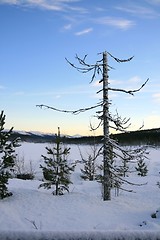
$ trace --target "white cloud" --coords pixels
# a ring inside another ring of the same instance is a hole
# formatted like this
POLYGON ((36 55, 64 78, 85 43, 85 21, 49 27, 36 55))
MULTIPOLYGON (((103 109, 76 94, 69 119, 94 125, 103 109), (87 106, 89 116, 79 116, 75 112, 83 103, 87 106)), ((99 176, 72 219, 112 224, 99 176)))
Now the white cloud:
POLYGON ((7 4, 18 4, 19 0, 1 0, 0 3, 0 4, 4 4, 2 3, 7 4))
MULTIPOLYGON (((134 90, 139 89, 142 85, 143 83, 144 85, 145 80, 140 77, 136 75, 132 77, 123 81, 121 81, 122 85, 122 89, 123 88, 127 90, 134 90)), ((144 86, 142 90, 141 88, 141 91, 146 91, 146 89, 144 86)))
POLYGON ((134 25, 136 24, 132 21, 125 19, 120 18, 106 17, 102 17, 98 19, 96 19, 96 21, 97 23, 106 25, 113 26, 120 29, 125 30, 129 29, 130 28, 134 25))
POLYGON ((138 76, 134 76, 128 80, 130 81, 128 82, 137 83, 138 83, 142 81, 142 79, 138 76))
POLYGON ((93 31, 93 28, 89 28, 85 29, 81 31, 75 33, 75 35, 79 36, 82 35, 87 34, 93 31))
POLYGON ((153 9, 149 7, 140 6, 132 4, 133 5, 123 6, 122 5, 120 6, 114 7, 118 10, 129 13, 133 15, 135 15, 139 17, 148 18, 155 18, 155 16, 160 15, 159 13, 158 13, 153 9))
POLYGON ((88 13, 88 10, 82 7, 78 7, 68 6, 68 9, 75 12, 80 12, 78 13, 84 14, 88 13))
POLYGON ((99 12, 105 12, 105 9, 100 7, 95 7, 95 10, 99 12))
POLYGON ((72 28, 72 24, 68 24, 64 26, 64 30, 70 30, 72 28))
POLYGON ((55 3, 44 0, 26 0, 25 6, 26 5, 30 5, 35 7, 39 7, 47 10, 52 10, 59 11, 63 9, 61 5, 57 4, 57 2, 55 2, 55 3))
POLYGON ((55 11, 63 11, 68 10, 85 12, 85 9, 71 6, 70 3, 77 2, 80 0, 27 0, 23 1, 19 0, 0 0, 0 4, 12 4, 22 6, 34 7, 38 7, 43 9, 55 11))
POLYGON ((160 4, 160 0, 147 0, 148 3, 153 4, 157 4, 155 5, 160 4))

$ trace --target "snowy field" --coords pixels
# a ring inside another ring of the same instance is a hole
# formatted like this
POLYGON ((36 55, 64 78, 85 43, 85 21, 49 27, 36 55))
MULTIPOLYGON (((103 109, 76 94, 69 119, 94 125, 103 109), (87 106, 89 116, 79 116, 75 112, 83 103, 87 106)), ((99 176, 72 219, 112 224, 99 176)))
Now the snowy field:
MULTIPOLYGON (((22 143, 21 147, 16 149, 19 159, 23 159, 25 168, 34 172, 35 176, 34 180, 9 179, 9 189, 14 195, 0 201, 0 239, 7 234, 16 232, 26 232, 26 234, 32 231, 37 233, 42 232, 49 232, 61 233, 62 238, 51 238, 54 239, 66 239, 63 234, 67 232, 78 233, 92 233, 92 239, 99 239, 96 234, 98 233, 103 235, 106 231, 109 233, 116 233, 127 232, 128 236, 132 236, 137 232, 141 232, 141 237, 145 232, 153 236, 146 239, 160 239, 160 187, 158 187, 157 182, 160 182, 160 149, 153 148, 149 148, 149 158, 146 162, 149 171, 146 177, 141 177, 134 173, 128 178, 130 181, 138 183, 148 183, 142 186, 124 186, 135 191, 131 193, 120 190, 118 198, 115 195, 115 190, 112 191, 112 201, 102 201, 102 192, 101 185, 93 180, 93 182, 85 181, 80 178, 80 173, 81 164, 77 165, 75 171, 72 175, 72 185, 70 185, 70 193, 60 196, 53 196, 50 190, 46 190, 42 188, 38 189, 43 177, 41 169, 40 170, 39 165, 44 163, 41 154, 47 155, 45 147, 49 144, 31 143, 22 143), (156 212, 156 219, 150 216, 156 212)), ((77 145, 70 145, 71 149, 68 159, 69 161, 81 160, 79 149, 77 145)), ((80 147, 82 154, 87 156, 91 150, 90 146, 82 145, 80 147)), ((73 239, 88 239, 90 238, 75 238, 73 239)), ((22 237, 19 239, 28 239, 22 237)), ((120 240, 125 238, 116 238, 120 240)), ((41 239, 36 237, 33 239, 41 239)))

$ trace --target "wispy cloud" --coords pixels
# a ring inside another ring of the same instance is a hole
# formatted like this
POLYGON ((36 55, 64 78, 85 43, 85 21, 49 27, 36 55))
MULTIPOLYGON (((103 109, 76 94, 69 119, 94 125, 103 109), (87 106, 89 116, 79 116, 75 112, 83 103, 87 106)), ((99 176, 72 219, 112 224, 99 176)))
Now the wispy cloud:
POLYGON ((154 4, 159 5, 160 4, 160 0, 145 0, 150 4, 153 4, 156 5, 154 4))
POLYGON ((65 30, 70 30, 72 28, 72 24, 67 24, 62 28, 65 30))
POLYGON ((41 8, 46 10, 57 11, 64 11, 68 10, 82 12, 86 12, 86 10, 85 8, 77 7, 71 5, 72 3, 79 2, 79 0, 24 0, 26 1, 18 0, 1 0, 0 3, 1 4, 11 4, 21 6, 36 7, 41 8))
POLYGON ((45 0, 26 0, 25 6, 26 5, 34 7, 39 7, 47 10, 51 10, 58 11, 63 10, 63 8, 62 4, 58 4, 60 3, 56 1, 57 2, 53 2, 55 3, 45 0))
POLYGON ((105 12, 105 9, 101 7, 95 7, 95 10, 99 12, 105 12))
POLYGON ((86 86, 85 84, 83 85, 71 86, 67 88, 63 89, 59 89, 47 91, 31 91, 27 92, 22 90, 13 92, 12 95, 19 97, 23 96, 24 97, 30 97, 47 96, 55 98, 60 98, 64 96, 64 95, 68 95, 87 94, 87 95, 93 92, 93 90, 89 87, 88 83, 86 86))
MULTIPOLYGON (((88 13, 88 10, 86 8, 80 7, 73 7, 72 5, 68 5, 68 7, 67 8, 72 11, 82 13, 80 14, 84 14, 88 13)), ((73 0, 71 0, 71 1, 72 1, 73 0)))
POLYGON ((77 35, 78 36, 87 34, 93 31, 93 28, 89 28, 85 29, 81 31, 75 33, 75 35, 77 35))
POLYGON ((139 17, 148 18, 155 18, 156 16, 160 16, 160 14, 155 11, 155 10, 150 7, 147 7, 135 5, 131 4, 133 5, 123 6, 122 5, 120 6, 115 7, 115 9, 125 12, 129 13, 133 15, 135 15, 139 17))
MULTIPOLYGON (((136 75, 128 79, 126 79, 120 82, 120 83, 124 89, 125 88, 127 90, 135 90, 140 88, 145 81, 144 79, 143 79, 139 76, 136 75)), ((144 87, 143 90, 144 92, 144 87)))
POLYGON ((115 27, 123 30, 126 30, 130 28, 136 24, 132 21, 127 19, 120 18, 108 17, 102 17, 97 19, 96 18, 96 23, 102 24, 115 27))
POLYGON ((1 4, 18 4, 19 1, 17 0, 1 0, 0 3, 1 4))
POLYGON ((142 82, 142 79, 138 76, 134 76, 128 80, 130 83, 138 83, 142 82))

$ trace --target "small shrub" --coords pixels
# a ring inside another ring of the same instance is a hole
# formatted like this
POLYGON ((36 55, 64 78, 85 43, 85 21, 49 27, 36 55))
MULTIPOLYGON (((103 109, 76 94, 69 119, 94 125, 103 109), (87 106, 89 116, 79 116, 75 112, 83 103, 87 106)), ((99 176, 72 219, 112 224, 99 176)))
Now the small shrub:
POLYGON ((23 173, 22 174, 18 174, 15 176, 19 179, 26 180, 33 180, 34 178, 34 174, 30 173, 23 173))
POLYGON ((138 162, 138 166, 134 168, 137 170, 139 176, 143 176, 142 177, 147 175, 148 171, 147 166, 143 159, 140 159, 138 162))
POLYGON ((34 178, 34 173, 32 165, 32 163, 30 160, 29 165, 30 166, 26 166, 24 157, 20 158, 18 156, 15 162, 15 166, 14 169, 15 177, 19 179, 28 180, 33 180, 34 178))

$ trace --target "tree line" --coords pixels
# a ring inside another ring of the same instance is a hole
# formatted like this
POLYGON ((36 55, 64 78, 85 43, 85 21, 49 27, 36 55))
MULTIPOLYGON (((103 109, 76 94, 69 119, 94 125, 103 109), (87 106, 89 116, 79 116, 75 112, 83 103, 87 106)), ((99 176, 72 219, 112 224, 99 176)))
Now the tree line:
MULTIPOLYGON (((153 128, 155 129, 150 129, 133 131, 121 133, 114 134, 110 134, 110 137, 116 140, 118 140, 119 144, 126 145, 155 145, 159 146, 160 144, 160 128, 153 128)), ((36 133, 32 134, 27 134, 23 133, 23 134, 13 131, 12 135, 10 136, 10 140, 14 139, 15 138, 20 137, 22 141, 26 142, 43 143, 49 142, 50 143, 55 143, 56 141, 56 134, 52 134, 36 135, 36 133)), ((62 135, 61 138, 61 142, 69 144, 94 144, 94 143, 98 144, 102 144, 103 135, 93 136, 81 136, 77 137, 71 136, 72 137, 62 135)))

